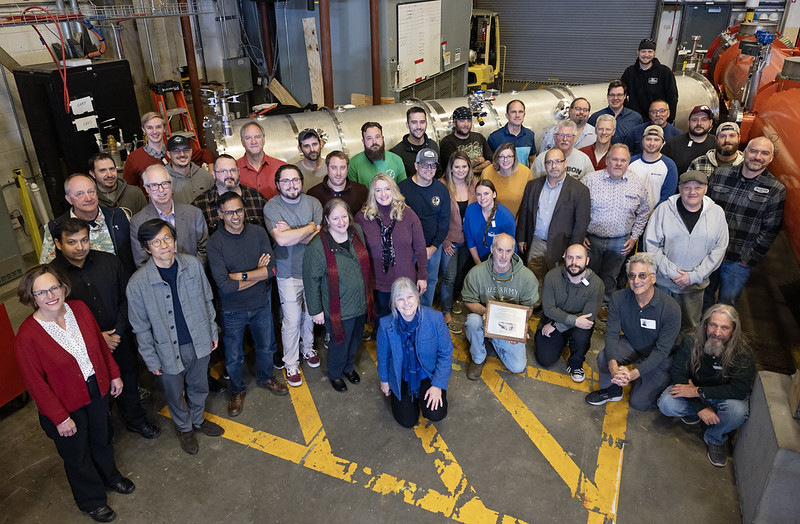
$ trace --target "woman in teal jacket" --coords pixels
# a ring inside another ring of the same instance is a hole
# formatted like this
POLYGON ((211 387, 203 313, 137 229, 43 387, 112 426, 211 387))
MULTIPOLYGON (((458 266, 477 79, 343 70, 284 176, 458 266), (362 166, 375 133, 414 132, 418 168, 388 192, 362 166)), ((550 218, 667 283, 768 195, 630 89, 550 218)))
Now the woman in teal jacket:
POLYGON ((409 278, 400 277, 391 285, 391 314, 380 319, 377 341, 378 370, 383 394, 391 397, 392 413, 398 423, 407 428, 413 427, 418 421, 420 413, 431 422, 441 421, 447 414, 446 391, 451 370, 453 346, 449 331, 441 312, 420 305, 418 288, 409 278))

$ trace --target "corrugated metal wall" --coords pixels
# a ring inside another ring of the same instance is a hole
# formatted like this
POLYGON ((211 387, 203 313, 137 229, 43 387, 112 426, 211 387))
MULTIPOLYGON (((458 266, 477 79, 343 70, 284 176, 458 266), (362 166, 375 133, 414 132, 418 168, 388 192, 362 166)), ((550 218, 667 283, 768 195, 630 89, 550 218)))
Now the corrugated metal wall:
POLYGON ((500 16, 501 45, 507 45, 506 80, 543 81, 570 83, 592 83, 605 82, 621 76, 625 69, 635 61, 639 40, 651 36, 659 0, 569 0, 557 1, 535 0, 475 0, 475 7, 498 12, 500 16))

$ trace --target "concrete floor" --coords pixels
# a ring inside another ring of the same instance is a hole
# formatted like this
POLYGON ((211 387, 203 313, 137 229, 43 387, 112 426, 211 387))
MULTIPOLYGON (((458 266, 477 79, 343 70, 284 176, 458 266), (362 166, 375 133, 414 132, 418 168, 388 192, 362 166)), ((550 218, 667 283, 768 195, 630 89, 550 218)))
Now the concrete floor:
MULTIPOLYGON (((529 367, 525 375, 510 375, 492 358, 478 383, 467 380, 464 373, 467 350, 463 336, 454 337, 455 357, 448 395, 449 415, 443 422, 407 430, 393 422, 386 399, 381 395, 374 360, 374 342, 366 343, 356 358, 363 382, 342 395, 331 388, 322 370, 303 368, 305 383, 288 397, 274 397, 250 380, 244 412, 234 420, 227 417, 225 394, 209 394, 208 417, 226 427, 225 437, 214 439, 199 434, 200 454, 185 455, 164 409, 163 393, 149 374, 142 377, 155 396, 145 406, 162 429, 162 436, 152 442, 126 431, 116 414, 113 419, 118 467, 138 485, 134 495, 109 494, 109 504, 118 512, 120 522, 303 522, 344 520, 354 522, 570 522, 680 522, 727 523, 740 521, 734 465, 716 469, 708 463, 700 427, 689 427, 654 412, 629 411, 626 400, 600 408, 586 405, 583 396, 596 386, 593 368, 603 335, 595 334, 584 384, 572 384, 561 363, 549 371, 537 368, 529 345, 529 367)), ((31 402, 21 409, 0 408, 0 428, 5 440, 0 460, 0 522, 90 522, 74 505, 56 450, 38 425, 35 405, 31 402)), ((798 268, 782 235, 763 264, 755 271, 740 305, 762 369, 789 372, 797 360, 798 327, 790 309, 798 268)), ((15 328, 29 312, 19 306, 7 287, 1 291, 15 328)))

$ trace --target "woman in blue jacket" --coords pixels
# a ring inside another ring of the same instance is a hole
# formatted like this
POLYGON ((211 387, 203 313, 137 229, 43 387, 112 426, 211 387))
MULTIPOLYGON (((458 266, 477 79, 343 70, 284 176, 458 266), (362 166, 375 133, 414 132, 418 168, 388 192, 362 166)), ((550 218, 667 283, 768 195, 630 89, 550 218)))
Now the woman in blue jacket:
POLYGON ((451 370, 453 346, 449 331, 441 312, 420 305, 418 288, 408 277, 400 277, 391 285, 391 314, 380 319, 377 341, 378 370, 383 394, 391 397, 391 407, 393 415, 399 424, 408 428, 415 426, 418 421, 420 413, 431 422, 441 421, 447 414, 446 391, 451 370))
POLYGON ((497 193, 493 182, 482 178, 478 183, 475 190, 476 202, 470 203, 465 212, 463 227, 466 244, 475 264, 478 265, 488 257, 494 237, 500 233, 507 233, 513 237, 516 231, 516 224, 514 216, 508 208, 497 201, 497 193))

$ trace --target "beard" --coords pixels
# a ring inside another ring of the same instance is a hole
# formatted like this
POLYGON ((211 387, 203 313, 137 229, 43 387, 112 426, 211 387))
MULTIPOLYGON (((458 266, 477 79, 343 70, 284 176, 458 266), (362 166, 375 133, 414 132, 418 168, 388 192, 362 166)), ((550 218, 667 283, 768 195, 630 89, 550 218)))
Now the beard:
POLYGON ((586 267, 586 266, 571 265, 566 267, 567 270, 569 275, 574 276, 572 277, 579 275, 585 271, 586 267))
POLYGON ((719 357, 725 349, 725 343, 720 342, 714 339, 708 338, 704 345, 704 353, 708 355, 719 357))
POLYGON ((731 156, 736 152, 738 148, 733 145, 724 145, 721 147, 716 147, 716 154, 724 156, 731 156))
POLYGON ((365 149, 365 156, 372 162, 380 160, 384 160, 385 156, 385 146, 382 144, 378 149, 374 146, 365 149))

